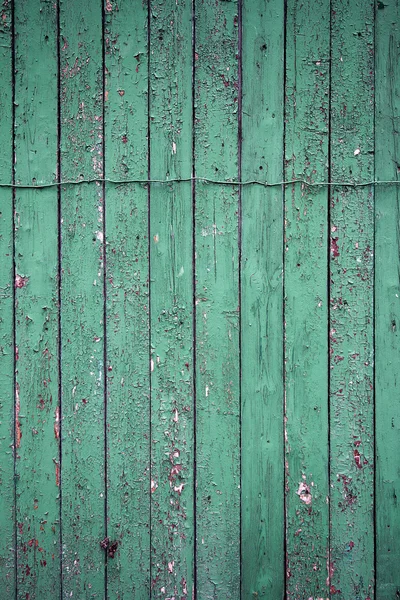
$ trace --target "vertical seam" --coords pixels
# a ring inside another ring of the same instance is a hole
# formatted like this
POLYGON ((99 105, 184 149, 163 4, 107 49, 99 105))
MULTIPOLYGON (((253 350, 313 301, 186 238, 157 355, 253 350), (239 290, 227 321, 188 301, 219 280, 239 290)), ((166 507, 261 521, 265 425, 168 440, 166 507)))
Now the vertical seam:
POLYGON ((59 443, 59 521, 60 519, 59 527, 60 579, 60 600, 63 596, 63 559, 62 514, 62 370, 61 366, 62 356, 62 349, 61 334, 62 330, 61 313, 61 309, 62 297, 61 292, 62 264, 62 251, 61 218, 62 214, 61 191, 61 90, 61 33, 60 10, 60 0, 57 0, 57 89, 58 96, 57 101, 57 177, 58 187, 57 191, 58 213, 58 288, 58 342, 57 346, 58 350, 58 408, 59 412, 58 419, 59 443))
MULTIPOLYGON (((105 64, 105 9, 103 0, 100 0, 101 14, 102 40, 102 161, 103 183, 102 181, 103 225, 102 257, 103 263, 103 363, 104 381, 103 385, 104 405, 104 526, 105 538, 108 538, 108 488, 107 484, 108 478, 108 466, 107 453, 108 447, 107 424, 107 398, 108 394, 107 375, 107 297, 107 285, 106 238, 106 184, 105 180, 106 170, 105 120, 105 95, 106 89, 105 85, 106 81, 105 64)), ((108 598, 108 553, 105 551, 104 592, 105 600, 108 598)))
MULTIPOLYGON (((239 476, 240 480, 239 499, 239 571, 240 585, 239 594, 242 598, 243 590, 243 570, 242 563, 243 559, 242 544, 242 511, 243 505, 242 482, 242 320, 241 316, 242 302, 242 279, 241 275, 242 269, 242 186, 239 182, 238 191, 238 285, 239 333, 239 417, 239 449, 240 453, 239 462, 239 476)), ((237 150, 238 154, 238 181, 241 182, 242 176, 242 102, 243 90, 242 67, 243 61, 242 50, 243 46, 242 41, 242 21, 243 9, 242 0, 238 0, 238 146, 237 150)))
POLYGON ((191 183, 192 199, 192 294, 193 298, 192 305, 193 317, 192 322, 193 332, 192 336, 193 342, 193 351, 192 355, 193 365, 193 452, 193 531, 194 538, 193 551, 193 600, 197 600, 197 434, 197 379, 196 375, 197 367, 196 353, 197 343, 196 299, 196 214, 195 153, 195 84, 196 80, 195 73, 196 22, 195 11, 195 0, 192 0, 192 179, 191 183))
POLYGON ((151 35, 151 0, 147 0, 147 55, 148 59, 147 70, 147 156, 148 160, 147 169, 147 176, 148 180, 147 187, 147 202, 148 206, 147 217, 148 253, 148 362, 149 384, 149 483, 149 579, 149 599, 152 595, 152 496, 151 489, 152 467, 152 386, 151 363, 151 264, 151 246, 150 242, 151 226, 151 215, 150 211, 151 205, 150 181, 151 167, 150 119, 150 109, 151 101, 150 97, 151 89, 151 79, 150 81, 151 67, 150 61, 151 57, 150 47, 151 35))
MULTIPOLYGON (((376 417, 377 413, 376 406, 376 363, 375 359, 376 353, 376 321, 375 317, 376 299, 376 221, 376 209, 375 204, 376 198, 375 187, 371 185, 371 191, 373 195, 373 239, 372 243, 373 251, 373 262, 372 266, 373 272, 372 278, 373 288, 372 306, 373 338, 372 356, 373 364, 373 454, 374 458, 373 479, 373 524, 374 540, 373 544, 374 554, 374 563, 373 590, 374 598, 377 598, 377 506, 376 502, 377 478, 377 445, 376 432, 377 434, 376 417)), ((373 70, 373 104, 374 108, 373 117, 373 145, 374 151, 373 166, 374 182, 376 179, 376 155, 375 151, 376 127, 376 97, 375 93, 376 87, 376 67, 377 35, 376 21, 377 11, 377 3, 374 3, 373 14, 373 32, 374 50, 373 59, 374 63, 373 70)))
MULTIPOLYGON (((282 434, 283 470, 283 505, 284 510, 283 527, 283 546, 284 554, 283 567, 284 571, 283 584, 284 599, 287 597, 287 579, 286 575, 288 566, 286 525, 287 525, 286 477, 286 444, 285 440, 286 402, 286 338, 285 315, 285 296, 286 292, 285 279, 285 252, 286 242, 285 219, 286 186, 282 183, 282 371, 283 389, 282 434)), ((282 180, 285 181, 286 173, 285 163, 286 147, 286 81, 287 59, 287 50, 286 46, 287 40, 287 0, 284 0, 283 45, 283 137, 282 180)))
MULTIPOLYGON (((13 313, 12 317, 13 323, 13 440, 14 462, 14 551, 14 575, 15 597, 18 598, 18 579, 17 575, 18 569, 18 547, 17 524, 17 491, 16 487, 17 475, 16 463, 17 455, 17 446, 16 429, 17 423, 16 400, 17 382, 16 371, 17 367, 16 360, 16 290, 15 286, 16 268, 16 246, 15 223, 16 199, 16 188, 13 186, 12 195, 12 218, 11 222, 12 230, 12 251, 13 255, 12 266, 12 285, 13 313)), ((15 5, 15 0, 12 0, 11 9, 11 18, 12 22, 11 31, 11 66, 12 72, 11 76, 12 94, 12 154, 11 158, 12 182, 15 187, 15 153, 16 149, 15 138, 15 99, 16 84, 15 71, 15 5)))
MULTIPOLYGON (((327 362, 327 413, 328 421, 327 425, 328 433, 328 534, 328 571, 327 575, 328 589, 327 593, 329 596, 331 584, 331 479, 331 397, 331 381, 330 362, 331 338, 330 334, 331 326, 331 283, 330 260, 331 215, 332 187, 333 186, 329 185, 327 191, 327 198, 328 202, 327 211, 327 306, 327 345, 328 349, 327 362)), ((332 106, 332 13, 333 9, 332 4, 332 0, 329 1, 329 74, 328 97, 328 180, 329 184, 332 180, 331 164, 332 154, 331 150, 332 122, 331 112, 332 106)))

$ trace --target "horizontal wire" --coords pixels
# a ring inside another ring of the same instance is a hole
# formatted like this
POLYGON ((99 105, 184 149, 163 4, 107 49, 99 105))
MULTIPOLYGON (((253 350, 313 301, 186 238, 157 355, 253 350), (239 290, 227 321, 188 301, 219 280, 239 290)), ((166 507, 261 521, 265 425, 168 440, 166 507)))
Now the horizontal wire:
POLYGON ((80 179, 76 181, 66 181, 46 183, 29 184, 13 183, 0 183, 0 188, 27 189, 40 189, 64 186, 97 183, 109 183, 114 185, 135 184, 165 184, 191 182, 195 181, 218 185, 240 186, 257 185, 264 187, 277 187, 285 185, 301 184, 308 187, 349 187, 353 188, 374 186, 379 185, 400 185, 400 180, 378 180, 362 182, 309 182, 302 178, 284 181, 266 182, 255 180, 238 181, 232 180, 219 180, 197 176, 185 178, 157 179, 134 179, 116 180, 109 178, 80 179))

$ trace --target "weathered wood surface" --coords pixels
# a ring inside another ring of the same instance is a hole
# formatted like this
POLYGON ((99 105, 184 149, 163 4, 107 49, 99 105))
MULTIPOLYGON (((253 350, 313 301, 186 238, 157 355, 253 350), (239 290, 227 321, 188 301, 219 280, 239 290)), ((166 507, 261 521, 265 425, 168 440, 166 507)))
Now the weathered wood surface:
MULTIPOLYGON (((151 588, 153 598, 177 597, 186 598, 192 595, 194 572, 194 424, 193 379, 194 375, 193 344, 193 211, 191 183, 151 184, 149 196, 150 302, 151 439, 150 487, 151 497, 151 588)), ((150 52, 149 87, 149 178, 162 180, 190 178, 192 166, 192 83, 191 4, 189 0, 155 0, 150 3, 149 37, 150 47, 158 50, 150 52)))
MULTIPOLYGON (((375 190, 375 327, 376 443, 375 505, 376 533, 376 597, 380 600, 387 600, 400 596, 400 583, 397 571, 400 558, 400 523, 398 506, 400 493, 400 404, 397 399, 399 387, 400 341, 399 337, 400 315, 400 255, 399 251, 400 205, 400 188, 388 185, 375 190)), ((376 61, 375 72, 376 105, 375 114, 375 177, 380 180, 399 180, 400 166, 399 124, 400 114, 400 3, 394 2, 390 4, 378 6, 376 17, 375 48, 376 61)))
POLYGON ((257 0, 113 0, 79 1, 3 0, 0 12, 0 279, 0 511, 2 542, 0 553, 0 597, 15 600, 91 599, 241 600, 259 598, 383 600, 400 597, 399 555, 400 403, 398 397, 399 345, 399 94, 400 2, 257 0))
MULTIPOLYGON (((149 592, 150 499, 148 493, 150 440, 149 375, 149 306, 148 221, 148 193, 145 185, 106 186, 105 218, 106 260, 107 400, 107 535, 109 539, 107 569, 107 592, 109 598, 148 598, 149 592)), ((123 180, 135 176, 147 178, 148 161, 147 144, 148 118, 148 9, 141 1, 119 1, 118 10, 106 4, 104 37, 105 51, 105 173, 107 177, 123 180)))
MULTIPOLYGON (((0 552, 0 589, 11 600, 16 598, 15 511, 14 459, 13 447, 14 443, 14 313, 13 306, 14 302, 13 203, 13 193, 11 189, 0 189, 0 196, 0 369, 0 505, 2 540, 2 546, 0 552)), ((13 117, 12 12, 10 3, 4 3, 1 10, 0 49, 0 68, 2 75, 2 84, 0 88, 0 104, 2 117, 0 121, 0 178, 13 181, 13 117)))
MULTIPOLYGON (((267 189, 257 186, 248 186, 241 189, 241 346, 247 350, 242 354, 241 385, 241 462, 242 509, 241 514, 242 598, 282 598, 284 593, 284 505, 282 493, 284 481, 283 430, 283 378, 283 319, 283 239, 282 234, 283 212, 283 191, 281 187, 267 189)), ((284 7, 281 0, 244 4, 242 16, 242 112, 241 176, 242 180, 277 181, 283 180, 284 106, 284 7)))
MULTIPOLYGON (((285 376, 285 414, 284 418, 286 479, 285 484, 286 502, 287 598, 328 598, 326 569, 329 547, 328 414, 328 296, 327 240, 328 220, 328 191, 326 187, 311 188, 303 183, 285 187, 284 270, 285 376)), ((330 32, 329 19, 321 16, 329 14, 329 0, 320 0, 312 4, 288 0, 286 28, 285 133, 285 180, 303 178, 309 183, 328 180, 329 118, 330 32)))
MULTIPOLYGON (((58 594, 61 580, 60 559, 60 466, 59 347, 58 214, 57 187, 41 190, 16 190, 14 207, 15 327, 15 435, 14 439, 16 504, 17 561, 16 598, 50 598, 58 594)), ((57 9, 52 3, 39 4, 36 0, 27 0, 14 6, 14 181, 28 183, 55 182, 58 176, 57 9)))
MULTIPOLYGON (((239 192, 236 186, 224 187, 199 182, 195 187, 195 241, 196 379, 196 520, 197 597, 240 599, 240 415, 239 346, 240 309, 239 282, 239 192)), ((224 2, 216 3, 212 0, 202 0, 195 3, 196 23, 194 45, 195 136, 194 145, 194 166, 196 175, 208 174, 214 178, 237 180, 239 173, 238 133, 239 82, 238 52, 239 48, 238 2, 224 2)))
MULTIPOLYGON (((330 198, 330 312, 329 318, 330 344, 330 546, 329 579, 331 595, 339 594, 344 598, 366 598, 374 595, 374 450, 373 303, 374 191, 372 186, 354 189, 332 186, 330 198)), ((331 44, 331 149, 330 176, 332 181, 369 181, 374 179, 374 5, 363 0, 334 0, 332 5, 331 44)))
MULTIPOLYGON (((90 598, 102 597, 106 585, 105 570, 108 549, 100 545, 107 535, 106 518, 105 392, 104 258, 104 191, 102 183, 95 183, 60 187, 60 216, 61 336, 61 440, 62 560, 63 570, 62 591, 63 597, 90 598)), ((60 167, 62 180, 78 181, 82 178, 102 178, 104 171, 104 128, 103 12, 100 3, 71 3, 60 0, 60 167)))

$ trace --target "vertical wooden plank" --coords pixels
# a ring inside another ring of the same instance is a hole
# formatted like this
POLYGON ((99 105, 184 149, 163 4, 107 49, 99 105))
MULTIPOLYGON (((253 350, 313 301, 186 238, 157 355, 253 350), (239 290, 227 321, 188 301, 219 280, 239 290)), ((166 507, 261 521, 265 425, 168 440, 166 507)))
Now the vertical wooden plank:
MULTIPOLYGON (((331 538, 330 593, 346 598, 373 598, 374 548, 373 500, 374 494, 373 381, 373 253, 374 235, 373 188, 332 187, 330 213, 331 246, 330 273, 330 346, 331 538)), ((371 181, 374 174, 374 112, 373 99, 374 7, 372 2, 357 0, 332 0, 331 143, 331 181, 371 181)))
MULTIPOLYGON (((286 186, 285 201, 285 247, 284 270, 285 304, 285 393, 286 499, 287 596, 293 598, 327 598, 327 566, 329 539, 328 412, 328 299, 327 295, 328 275, 327 245, 328 205, 328 191, 326 186, 313 188, 302 184, 286 186)), ((287 180, 304 179, 309 183, 328 180, 330 17, 329 0, 300 4, 294 0, 288 0, 287 10, 285 167, 287 180)))
MULTIPOLYGON (((400 281, 399 235, 400 219, 399 211, 400 185, 389 185, 375 187, 375 323, 376 447, 376 592, 378 600, 387 600, 400 596, 400 580, 398 569, 400 558, 399 540, 400 536, 400 518, 398 500, 400 493, 400 406, 398 400, 400 345, 398 329, 400 322, 400 281)), ((376 16, 376 62, 375 79, 376 97, 375 130, 375 176, 377 180, 399 181, 400 151, 398 131, 400 112, 400 6, 397 0, 389 4, 378 2, 376 16)))
MULTIPOLYGON (((284 528, 283 393, 283 372, 282 269, 283 245, 282 239, 283 217, 282 187, 268 188, 252 185, 242 187, 241 331, 242 365, 241 389, 242 407, 241 427, 242 449, 242 598, 282 598, 284 594, 284 528)), ((243 66, 242 71, 242 180, 279 181, 283 180, 283 145, 284 5, 280 0, 262 1, 256 3, 245 2, 243 6, 242 29, 243 66)))
MULTIPOLYGON (((107 292, 107 425, 108 538, 108 598, 149 598, 150 568, 150 507, 149 484, 150 431, 149 418, 149 353, 148 242, 148 195, 146 186, 131 184, 110 185, 106 188, 107 292)), ((106 85, 105 120, 106 176, 115 180, 134 178, 147 179, 148 72, 147 21, 147 6, 140 0, 120 0, 117 4, 105 2, 106 85)))
MULTIPOLYGON (((60 549, 59 496, 59 442, 58 431, 59 409, 58 352, 58 212, 57 188, 39 190, 15 190, 15 297, 16 385, 15 394, 16 428, 15 433, 16 473, 17 565, 17 598, 58 598, 60 582, 59 553, 60 549)), ((30 0, 15 3, 14 11, 15 19, 15 183, 32 184, 57 181, 58 117, 57 84, 57 5, 30 0)))
MULTIPOLYGON (((78 186, 61 186, 61 249, 62 255, 61 290, 62 368, 62 525, 63 559, 63 596, 76 598, 103 598, 105 586, 105 552, 100 545, 105 536, 104 375, 104 305, 103 296, 104 258, 103 189, 100 183, 82 184, 78 186)), ((61 179, 75 181, 103 176, 103 77, 102 44, 102 2, 68 2, 61 0, 60 6, 61 114, 61 179)))
MULTIPOLYGON (((229 184, 220 186, 198 182, 196 186, 195 231, 196 275, 196 474, 197 540, 197 598, 240 598, 240 420, 239 341, 239 315, 238 188, 229 184)), ((195 34, 195 158, 196 176, 227 180, 238 180, 238 3, 210 0, 198 0, 195 4, 196 29, 195 34)))
MULTIPOLYGON (((0 513, 2 517, 2 547, 0 551, 0 588, 9 600, 15 600, 15 575, 16 571, 15 548, 15 515, 14 456, 13 452, 14 434, 13 430, 14 416, 14 348, 13 315, 14 311, 13 250, 13 194, 11 189, 4 188, 0 190, 0 259, 1 263, 0 276, 0 452, 2 459, 0 463, 0 513)), ((2 74, 2 84, 0 88, 0 106, 2 118, 0 120, 0 181, 11 182, 13 175, 13 113, 12 109, 13 95, 12 84, 13 80, 12 69, 12 25, 11 2, 3 2, 0 14, 2 25, 0 29, 0 70, 2 74)))
MULTIPOLYGON (((184 183, 152 185, 150 189, 150 263, 151 371, 151 573, 152 598, 176 597, 183 598, 192 597, 194 549, 193 503, 194 499, 193 469, 193 290, 192 205, 190 181, 184 183)), ((192 40, 191 1, 157 0, 150 2, 150 179, 190 178, 192 162, 192 40)))

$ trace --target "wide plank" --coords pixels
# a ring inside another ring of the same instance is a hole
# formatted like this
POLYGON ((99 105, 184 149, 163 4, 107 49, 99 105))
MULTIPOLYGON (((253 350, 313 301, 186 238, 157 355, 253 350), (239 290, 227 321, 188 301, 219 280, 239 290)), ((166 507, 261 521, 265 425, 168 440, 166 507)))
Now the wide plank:
MULTIPOLYGON (((15 452, 17 543, 17 598, 34 598, 53 599, 60 591, 60 532, 59 469, 60 461, 59 426, 59 356, 58 339, 59 317, 58 274, 58 195, 55 187, 40 190, 28 189, 15 189, 15 349, 16 361, 15 378, 15 452)), ((58 181, 58 127, 57 71, 58 67, 57 6, 51 3, 42 4, 34 0, 14 3, 14 61, 15 75, 14 104, 15 116, 14 125, 15 183, 31 185, 58 181)))
MULTIPOLYGON (((252 183, 241 188, 241 472, 242 501, 241 506, 242 598, 284 598, 284 524, 283 373, 283 190, 282 186, 267 188, 252 183)), ((243 181, 275 182, 283 180, 284 84, 284 4, 279 0, 256 2, 244 2, 242 14, 242 110, 241 177, 243 181)))
MULTIPOLYGON (((372 186, 355 188, 332 185, 330 200, 330 476, 331 492, 330 515, 331 529, 330 544, 331 550, 329 570, 331 596, 339 592, 345 598, 372 598, 374 593, 374 424, 373 389, 373 287, 374 199, 372 186)), ((331 90, 331 139, 330 173, 332 182, 368 182, 374 177, 374 3, 361 0, 332 0, 331 90)))
MULTIPOLYGON (((105 385, 104 260, 104 184, 96 182, 61 186, 61 370, 62 374, 61 433, 62 460, 61 469, 62 501, 62 557, 63 567, 62 596, 81 599, 102 598, 105 592, 105 565, 108 551, 105 543, 101 545, 106 536, 105 441, 105 385)), ((103 115, 103 14, 101 2, 68 2, 60 0, 60 88, 61 176, 63 181, 75 181, 103 177, 103 115)))
MULTIPOLYGON (((240 599, 240 446, 239 265, 239 199, 238 186, 197 182, 195 188, 195 254, 196 260, 195 289, 196 319, 196 522, 197 598, 240 599)), ((195 67, 194 156, 196 177, 205 177, 221 181, 237 180, 239 173, 238 114, 239 96, 239 76, 238 53, 239 48, 238 3, 212 0, 196 0, 194 7, 195 18, 194 63, 195 67)))
POLYGON ((194 367, 193 356, 193 219, 192 192, 190 180, 192 169, 192 6, 190 0, 151 0, 150 30, 149 133, 150 144, 149 175, 152 180, 190 179, 180 183, 151 183, 149 213, 150 251, 151 397, 151 582, 153 598, 191 598, 194 586, 194 415, 193 388, 194 367))
MULTIPOLYGON (((400 340, 399 336, 400 314, 400 280, 399 234, 400 222, 399 206, 400 200, 400 184, 375 186, 375 331, 376 441, 375 504, 376 526, 376 597, 380 600, 387 600, 400 597, 400 575, 398 569, 400 558, 400 519, 398 499, 400 495, 400 404, 398 398, 399 388, 400 340)), ((375 176, 376 180, 399 181, 400 161, 400 149, 398 132, 400 113, 400 3, 396 0, 390 3, 379 2, 376 13, 375 54, 376 58, 375 75, 376 102, 375 115, 375 176)))
MULTIPOLYGON (((14 464, 14 415, 15 409, 14 390, 14 249, 13 191, 9 188, 1 188, 0 193, 0 363, 0 453, 2 458, 0 462, 0 513, 2 517, 1 529, 3 542, 0 552, 0 587, 9 600, 14 600, 16 596, 15 582, 16 570, 16 547, 14 464)), ((13 179, 13 89, 12 48, 13 40, 11 3, 5 3, 2 7, 0 14, 2 25, 0 32, 0 69, 1 75, 0 98, 0 108, 2 117, 0 121, 0 138, 2 142, 0 149, 0 181, 10 183, 13 179)))
MULTIPOLYGON (((107 332, 107 533, 109 539, 107 571, 107 592, 109 598, 148 599, 150 586, 150 506, 149 485, 150 477, 149 322, 148 210, 148 192, 146 186, 132 183, 112 184, 107 184, 105 209, 107 332)), ((148 57, 147 6, 140 0, 120 0, 117 5, 105 1, 105 175, 112 180, 147 179, 148 89, 148 57)))

